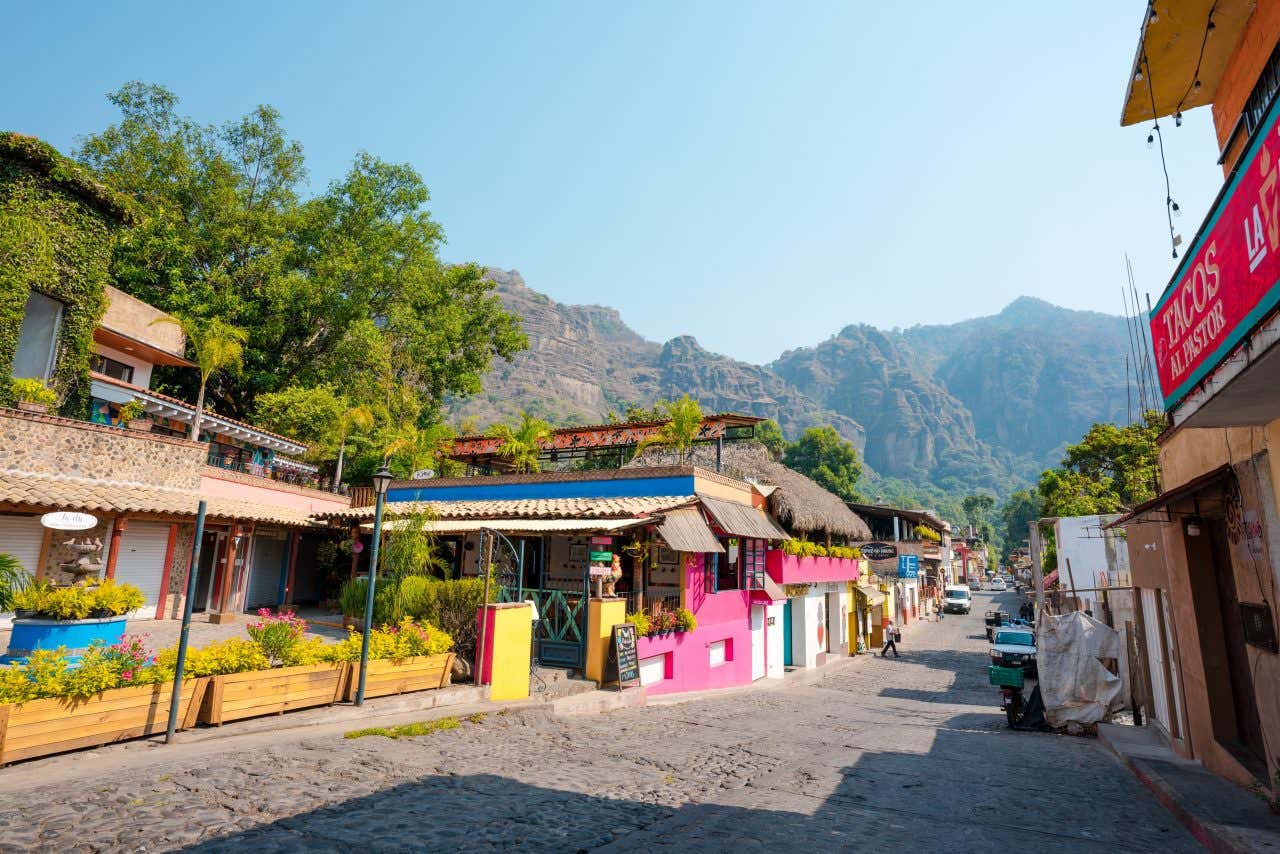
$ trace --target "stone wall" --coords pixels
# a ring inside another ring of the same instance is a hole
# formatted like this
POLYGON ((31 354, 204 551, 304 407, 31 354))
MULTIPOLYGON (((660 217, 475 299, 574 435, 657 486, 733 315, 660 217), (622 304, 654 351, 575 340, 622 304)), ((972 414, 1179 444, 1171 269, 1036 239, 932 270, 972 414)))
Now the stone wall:
POLYGON ((0 407, 0 471, 61 475, 91 479, 110 480, 189 490, 199 489, 207 454, 205 444, 53 416, 32 414, 0 407))

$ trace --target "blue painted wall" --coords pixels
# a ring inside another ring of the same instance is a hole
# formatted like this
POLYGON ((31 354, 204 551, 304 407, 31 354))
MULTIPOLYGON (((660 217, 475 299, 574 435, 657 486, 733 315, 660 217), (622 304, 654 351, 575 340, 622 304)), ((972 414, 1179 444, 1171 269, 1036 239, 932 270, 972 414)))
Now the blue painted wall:
POLYGON ((668 477, 510 483, 494 484, 479 476, 471 484, 434 487, 427 485, 419 487, 388 489, 388 501, 412 501, 416 500, 449 501, 510 500, 554 498, 602 498, 694 495, 693 475, 668 477))

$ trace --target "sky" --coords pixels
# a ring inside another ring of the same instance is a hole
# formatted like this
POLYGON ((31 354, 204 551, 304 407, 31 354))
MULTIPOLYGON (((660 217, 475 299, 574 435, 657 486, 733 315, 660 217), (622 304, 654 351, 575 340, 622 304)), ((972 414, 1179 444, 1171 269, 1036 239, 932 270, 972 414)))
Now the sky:
MULTIPOLYGON (((1145 0, 1084 0, 1075 4, 914 2, 555 2, 119 2, 11 3, 0 38, 0 127, 41 137, 63 150, 117 119, 104 95, 131 79, 163 84, 181 96, 180 110, 202 122, 221 125, 266 102, 281 111, 285 128, 305 149, 313 193, 344 173, 359 150, 416 167, 432 191, 431 212, 449 236, 443 258, 519 270, 529 285, 561 302, 613 305, 632 328, 656 341, 691 333, 708 349, 760 364, 791 348, 816 344, 852 323, 901 328, 992 314, 1023 294, 1072 308, 1120 313, 1127 252, 1140 287, 1155 300, 1173 273, 1159 155, 1145 146, 1149 126, 1120 128, 1120 112, 1145 0)), ((1222 183, 1209 109, 1164 124, 1173 194, 1184 214, 1174 223, 1188 244, 1222 183)))

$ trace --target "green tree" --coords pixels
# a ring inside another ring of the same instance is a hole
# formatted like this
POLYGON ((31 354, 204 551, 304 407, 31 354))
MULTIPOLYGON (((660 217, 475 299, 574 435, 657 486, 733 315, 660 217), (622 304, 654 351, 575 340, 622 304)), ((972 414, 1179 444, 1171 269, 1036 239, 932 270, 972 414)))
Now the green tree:
POLYGON ((777 422, 772 419, 767 419, 755 425, 755 439, 766 447, 775 460, 781 459, 787 448, 787 443, 777 422))
POLYGON ((217 375, 239 370, 243 363, 243 347, 248 336, 244 330, 234 327, 217 317, 203 320, 178 315, 174 317, 158 317, 152 324, 171 324, 180 327, 186 338, 199 374, 199 384, 194 416, 189 437, 198 441, 203 413, 207 386, 211 378, 217 375))
POLYGON ((679 400, 673 401, 660 400, 656 405, 665 422, 654 435, 638 443, 636 450, 637 455, 650 447, 667 447, 676 451, 681 466, 686 462, 695 442, 700 434, 704 421, 704 417, 700 404, 686 393, 679 400))
POLYGON ((1155 411, 1148 411, 1142 422, 1120 427, 1111 423, 1095 423, 1078 444, 1068 446, 1061 467, 1044 471, 1038 485, 1043 516, 1071 516, 1121 512, 1155 496, 1159 489, 1159 466, 1157 438, 1164 426, 1164 415, 1155 411))
POLYGON ((516 473, 535 472, 540 471, 539 457, 542 451, 543 443, 549 441, 552 435, 552 426, 548 423, 532 416, 527 412, 522 412, 519 423, 514 429, 506 424, 494 424, 486 431, 486 435, 498 439, 500 443, 497 455, 510 461, 516 473))
MULTIPOLYGON (((382 406, 393 424, 405 419, 424 425, 437 419, 446 395, 473 395, 494 358, 509 358, 527 345, 517 318, 504 310, 482 270, 474 265, 446 265, 437 257, 444 233, 425 208, 430 193, 414 168, 358 153, 348 171, 312 198, 303 198, 307 173, 301 146, 286 135, 278 112, 266 105, 221 126, 204 125, 178 113, 178 97, 161 87, 132 82, 108 97, 121 113, 118 122, 84 139, 76 155, 105 182, 138 201, 143 220, 117 243, 112 272, 120 288, 167 311, 195 317, 218 317, 233 326, 255 330, 243 351, 244 369, 208 389, 219 410, 234 417, 248 417, 259 395, 293 386, 347 388, 354 372, 370 380, 349 390, 354 403, 382 406)), ((159 379, 181 393, 195 390, 185 376, 164 371, 159 379)))
POLYGON ((783 460, 785 465, 808 476, 829 491, 847 501, 860 501, 856 486, 861 473, 861 467, 856 450, 851 443, 843 439, 832 426, 806 429, 800 439, 786 448, 783 460))
POLYGON ((961 506, 967 523, 972 526, 977 534, 984 542, 991 543, 996 539, 994 528, 989 518, 995 506, 995 499, 992 495, 984 493, 970 494, 962 499, 961 506))
POLYGON ((1040 495, 1030 490, 1017 490, 1009 496, 1001 507, 999 512, 1004 549, 1004 559, 1008 561, 1013 551, 1018 548, 1029 535, 1029 524, 1040 517, 1040 495))

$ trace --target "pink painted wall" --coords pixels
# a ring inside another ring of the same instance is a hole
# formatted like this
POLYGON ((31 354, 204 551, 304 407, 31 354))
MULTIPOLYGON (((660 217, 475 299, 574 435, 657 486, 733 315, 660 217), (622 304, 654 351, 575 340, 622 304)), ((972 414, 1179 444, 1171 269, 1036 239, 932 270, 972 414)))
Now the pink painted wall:
POLYGON ((785 554, 780 550, 769 550, 766 555, 766 570, 775 583, 784 584, 856 581, 860 576, 858 560, 852 559, 825 557, 799 557, 785 554))
POLYGON ((262 486, 225 479, 205 473, 200 478, 200 491, 205 495, 243 500, 272 506, 289 508, 307 513, 332 512, 348 508, 351 500, 345 496, 334 495, 329 497, 317 490, 302 490, 294 491, 283 488, 273 488, 273 481, 264 478, 262 486))
POLYGON ((647 694, 654 695, 745 685, 751 683, 750 592, 745 590, 727 591, 713 594, 705 593, 705 574, 707 570, 702 555, 691 556, 686 572, 686 603, 697 619, 698 626, 694 631, 658 637, 639 638, 637 645, 638 658, 643 659, 667 653, 667 678, 646 688, 647 694), (710 666, 710 644, 726 640, 726 663, 715 667, 710 666))

